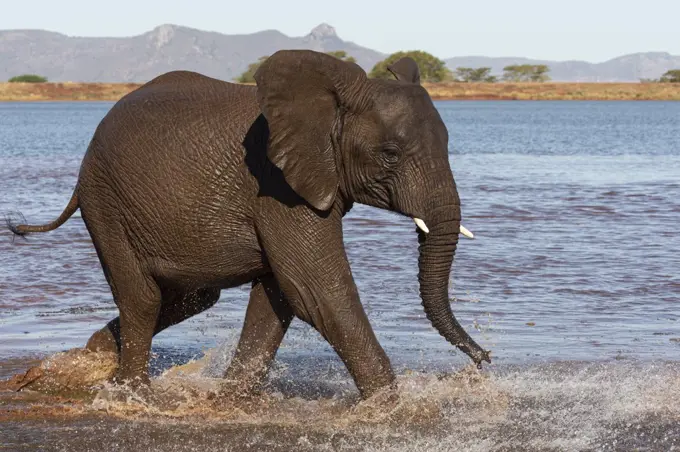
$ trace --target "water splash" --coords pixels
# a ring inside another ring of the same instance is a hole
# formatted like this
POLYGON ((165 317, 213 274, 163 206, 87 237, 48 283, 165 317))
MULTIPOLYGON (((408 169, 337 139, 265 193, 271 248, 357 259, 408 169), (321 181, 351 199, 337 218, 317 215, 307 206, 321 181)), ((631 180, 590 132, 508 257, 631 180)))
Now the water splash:
POLYGON ((84 450, 96 450, 94 438, 101 442, 124 436, 123 442, 134 448, 154 450, 353 450, 597 450, 617 450, 638 447, 665 450, 680 446, 680 366, 676 363, 640 363, 617 361, 596 363, 568 362, 498 367, 490 372, 479 372, 471 366, 456 371, 439 373, 404 371, 399 374, 396 401, 386 392, 363 402, 344 373, 339 371, 329 383, 324 372, 310 375, 298 386, 290 382, 301 376, 288 366, 277 367, 261 393, 247 402, 217 404, 213 396, 221 381, 218 377, 228 359, 231 341, 208 352, 203 358, 170 368, 152 380, 152 390, 175 403, 167 408, 147 403, 132 390, 104 384, 104 390, 91 402, 75 401, 57 411, 55 399, 32 399, 33 424, 24 417, 5 414, 5 420, 22 420, 23 430, 36 428, 37 419, 49 426, 56 443, 64 443, 67 432, 76 427, 87 428, 92 437, 80 439, 84 450), (186 432, 186 439, 177 438, 176 432, 186 432), (117 391, 125 397, 117 399, 110 396, 117 391), (157 438, 149 444, 148 437, 157 438))

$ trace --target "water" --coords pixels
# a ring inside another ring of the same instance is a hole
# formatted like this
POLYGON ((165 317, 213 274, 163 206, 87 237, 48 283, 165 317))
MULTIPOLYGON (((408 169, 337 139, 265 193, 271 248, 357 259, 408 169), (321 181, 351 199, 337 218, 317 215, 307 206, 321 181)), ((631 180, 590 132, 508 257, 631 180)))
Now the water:
MULTIPOLYGON (((680 239, 680 102, 464 102, 436 103, 450 131, 450 157, 463 205, 463 224, 475 233, 476 240, 461 240, 453 270, 451 291, 454 313, 478 343, 492 352, 493 362, 481 374, 468 370, 469 360, 438 336, 424 316, 418 295, 416 235, 411 221, 365 206, 356 206, 345 219, 346 246, 365 310, 398 375, 403 403, 387 420, 356 401, 357 394, 342 363, 315 331, 296 319, 285 339, 269 382, 266 407, 249 413, 203 413, 122 415, 120 410, 52 400, 28 393, 0 395, 0 442, 10 449, 101 450, 102 443, 125 450, 609 450, 671 450, 680 448, 680 239)), ((13 241, 8 232, 0 232, 0 378, 25 370, 36 359, 84 344, 91 333, 117 314, 86 229, 77 215, 56 231, 13 241)), ((87 143, 111 103, 0 104, 0 212, 21 210, 32 224, 56 218, 69 199, 87 143)), ((152 370, 158 385, 214 384, 226 365, 241 328, 249 287, 226 290, 217 306, 156 336, 152 370), (199 360, 185 379, 162 373, 192 360, 199 360)))

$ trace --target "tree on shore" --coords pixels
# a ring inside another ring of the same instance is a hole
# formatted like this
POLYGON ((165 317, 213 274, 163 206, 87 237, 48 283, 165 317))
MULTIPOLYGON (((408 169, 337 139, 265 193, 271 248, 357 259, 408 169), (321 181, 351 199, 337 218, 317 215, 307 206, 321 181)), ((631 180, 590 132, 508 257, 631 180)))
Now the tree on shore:
POLYGON ((674 70, 669 70, 665 73, 658 79, 648 78, 641 78, 639 82, 644 84, 655 83, 680 83, 680 69, 672 69, 674 70))
POLYGON ((9 83, 43 83, 47 82, 47 78, 39 75, 33 74, 24 74, 17 76, 13 77, 8 80, 9 83))
POLYGON ((670 70, 663 74, 660 79, 659 81, 662 83, 680 83, 680 69, 673 69, 675 70, 670 70))
POLYGON ((490 74, 491 68, 487 67, 475 68, 458 67, 455 71, 455 80, 461 82, 478 82, 493 83, 497 81, 497 77, 490 74))
MULTIPOLYGON (((235 80, 240 83, 255 83, 254 75, 257 70, 260 66, 270 56, 262 56, 255 62, 250 64, 246 70, 239 76, 235 80)), ((353 57, 348 55, 346 51, 339 50, 335 51, 326 52, 326 54, 345 61, 355 63, 356 59, 353 57)))
POLYGON ((255 83, 254 75, 257 70, 260 66, 270 56, 261 56, 257 62, 251 63, 243 73, 238 77, 235 80, 240 83, 255 83))
POLYGON ((388 71, 387 67, 391 64, 404 57, 411 57, 417 64, 419 68, 422 82, 440 82, 452 79, 451 71, 446 67, 445 62, 426 52, 422 51, 400 51, 390 55, 384 60, 376 64, 369 73, 369 78, 391 79, 395 77, 388 71))
POLYGON ((544 82, 550 80, 550 78, 547 74, 550 68, 546 65, 533 65, 525 64, 523 65, 511 65, 504 67, 503 80, 513 82, 544 82))

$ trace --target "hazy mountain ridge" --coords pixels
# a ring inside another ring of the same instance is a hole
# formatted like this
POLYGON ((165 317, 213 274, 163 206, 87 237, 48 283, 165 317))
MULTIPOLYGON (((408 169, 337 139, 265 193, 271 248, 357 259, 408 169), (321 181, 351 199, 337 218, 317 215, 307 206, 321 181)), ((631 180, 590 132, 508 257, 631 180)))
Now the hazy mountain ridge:
MULTIPOLYGON (((343 50, 357 59, 358 64, 368 71, 387 55, 341 39, 331 25, 321 24, 304 37, 290 37, 276 30, 266 30, 251 34, 231 35, 166 24, 138 36, 117 38, 103 37, 75 37, 43 30, 0 30, 0 80, 6 80, 13 76, 28 73, 44 75, 51 81, 114 82, 143 82, 169 70, 182 69, 192 70, 220 79, 231 80, 245 70, 249 64, 264 55, 269 55, 280 49, 309 49, 321 51, 343 50)), ((472 67, 489 66, 496 75, 501 73, 504 66, 511 64, 546 64, 550 66, 552 79, 559 81, 637 81, 641 78, 657 78, 669 69, 680 68, 680 57, 660 52, 650 52, 622 56, 602 63, 571 61, 557 62, 516 57, 494 58, 479 56, 456 57, 444 59, 451 70, 459 66, 472 67)))
POLYGON ((310 49, 322 51, 344 50, 354 56, 362 67, 369 69, 386 55, 340 39, 332 27, 322 24, 303 37, 289 37, 275 30, 268 30, 246 35, 227 35, 215 32, 208 32, 175 25, 162 25, 142 35, 122 38, 87 38, 67 36, 59 33, 37 30, 18 30, 0 31, 0 81, 24 73, 35 73, 46 76, 51 81, 118 82, 139 82, 146 81, 164 72, 176 69, 188 69, 221 79, 230 80, 237 76, 261 56, 271 54, 280 49, 310 49))

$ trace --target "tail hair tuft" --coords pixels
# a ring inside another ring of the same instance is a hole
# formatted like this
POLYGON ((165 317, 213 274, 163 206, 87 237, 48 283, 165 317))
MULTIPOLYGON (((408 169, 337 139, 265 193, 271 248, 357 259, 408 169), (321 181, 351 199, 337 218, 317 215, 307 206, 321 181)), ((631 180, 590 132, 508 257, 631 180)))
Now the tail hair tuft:
POLYGON ((5 222, 8 229, 12 232, 13 236, 13 242, 16 235, 25 239, 27 233, 21 227, 22 224, 26 224, 26 220, 23 214, 19 212, 12 212, 5 215, 5 222))

